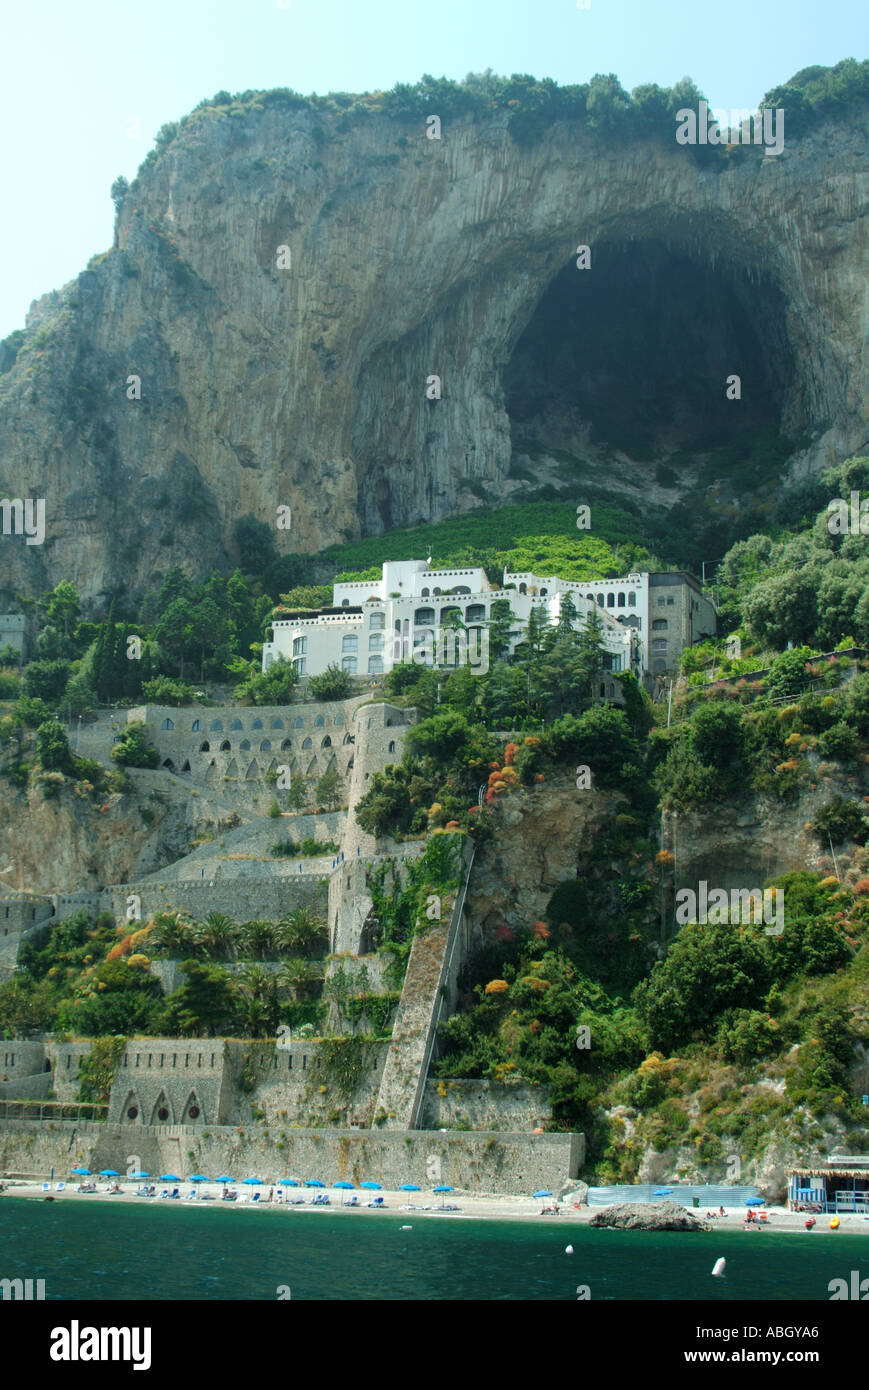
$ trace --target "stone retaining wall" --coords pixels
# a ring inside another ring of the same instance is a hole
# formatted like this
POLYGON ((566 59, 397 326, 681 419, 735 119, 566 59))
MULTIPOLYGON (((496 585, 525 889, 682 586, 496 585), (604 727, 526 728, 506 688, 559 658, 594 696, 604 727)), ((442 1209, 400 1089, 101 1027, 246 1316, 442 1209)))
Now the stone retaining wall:
POLYGON ((434 1185, 441 1182, 457 1188, 486 1193, 530 1193, 542 1186, 556 1192, 579 1173, 584 1157, 584 1136, 564 1134, 460 1133, 300 1130, 241 1126, 201 1129, 177 1126, 135 1127, 91 1122, 0 1120, 0 1175, 23 1174, 43 1180, 53 1166, 57 1178, 68 1178, 72 1167, 85 1166, 96 1172, 111 1167, 124 1174, 142 1167, 151 1174, 201 1172, 213 1177, 226 1172, 238 1180, 254 1175, 272 1184, 282 1177, 320 1177, 327 1185, 339 1180, 380 1182, 384 1188, 396 1189, 403 1183, 417 1183, 424 1191, 415 1200, 424 1201, 434 1185))

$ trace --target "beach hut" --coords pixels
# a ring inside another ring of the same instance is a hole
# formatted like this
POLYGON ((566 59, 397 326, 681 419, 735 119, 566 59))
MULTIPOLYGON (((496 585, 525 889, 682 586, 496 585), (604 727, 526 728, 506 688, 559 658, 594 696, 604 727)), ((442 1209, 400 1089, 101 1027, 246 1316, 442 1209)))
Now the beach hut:
POLYGON ((788 1190, 788 1207, 791 1211, 839 1214, 854 1213, 869 1215, 869 1156, 833 1156, 821 1163, 792 1170, 789 1175, 788 1190))

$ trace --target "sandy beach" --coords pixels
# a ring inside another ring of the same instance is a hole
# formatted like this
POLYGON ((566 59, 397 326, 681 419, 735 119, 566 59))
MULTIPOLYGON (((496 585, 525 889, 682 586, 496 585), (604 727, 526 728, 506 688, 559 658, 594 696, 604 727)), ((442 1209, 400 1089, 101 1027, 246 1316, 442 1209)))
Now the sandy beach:
MULTIPOLYGON (((178 1184, 179 1198, 159 1196, 165 1189, 171 1192, 176 1185, 156 1182, 156 1197, 136 1196, 139 1183, 121 1182, 121 1192, 109 1192, 110 1185, 101 1179, 94 1193, 77 1192, 77 1181, 66 1181, 61 1191, 55 1181, 45 1190, 42 1182, 6 1179, 0 1200, 19 1198, 100 1204, 134 1203, 140 1206, 151 1204, 189 1206, 203 1203, 213 1210, 240 1210, 281 1209, 298 1214, 327 1211, 352 1217, 355 1212, 376 1210, 367 1204, 375 1197, 383 1198, 383 1206, 375 1209, 414 1220, 418 1218, 529 1221, 572 1227, 587 1223, 604 1208, 559 1203, 558 1215, 542 1212, 542 1207, 551 1205, 551 1199, 539 1199, 523 1196, 472 1194, 457 1189, 446 1195, 444 1208, 439 1197, 428 1194, 354 1189, 359 1206, 345 1207, 344 1199, 355 1194, 336 1189, 284 1188, 285 1198, 277 1201, 278 1186, 274 1187, 274 1201, 268 1202, 269 1184, 253 1189, 237 1183, 238 1201, 221 1201, 222 1183, 178 1184), (329 1204, 312 1204, 314 1191, 329 1193, 329 1204), (292 1205, 292 1198, 304 1197, 304 1204, 292 1205), (254 1191, 260 1193, 258 1201, 252 1201, 254 1191), (188 1197, 195 1186, 196 1198, 188 1197)), ((869 1235, 869 1216, 858 1214, 840 1214, 838 1232, 830 1227, 830 1215, 818 1215, 812 1232, 805 1231, 806 1215, 773 1206, 766 1208, 768 1220, 746 1225, 744 1208, 725 1208, 726 1216, 710 1219, 711 1234, 720 1229, 745 1229, 747 1235, 764 1230, 796 1232, 814 1236, 823 1231, 830 1237, 840 1232, 869 1235)), ((706 1220, 705 1211, 695 1210, 694 1214, 706 1220)))

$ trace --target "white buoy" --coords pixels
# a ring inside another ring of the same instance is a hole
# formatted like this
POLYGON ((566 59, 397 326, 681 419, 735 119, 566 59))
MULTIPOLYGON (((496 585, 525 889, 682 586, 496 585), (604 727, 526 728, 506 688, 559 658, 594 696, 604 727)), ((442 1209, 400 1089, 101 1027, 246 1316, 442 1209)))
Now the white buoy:
POLYGON ((410 1225, 404 1225, 399 1229, 403 1231, 408 1231, 413 1229, 414 1228, 410 1225))
POLYGON ((712 1270, 712 1275, 715 1277, 723 1277, 726 1264, 726 1261, 724 1257, 717 1259, 712 1270))
POLYGON ((572 1245, 568 1245, 565 1249, 565 1254, 572 1255, 574 1252, 574 1248, 572 1245))

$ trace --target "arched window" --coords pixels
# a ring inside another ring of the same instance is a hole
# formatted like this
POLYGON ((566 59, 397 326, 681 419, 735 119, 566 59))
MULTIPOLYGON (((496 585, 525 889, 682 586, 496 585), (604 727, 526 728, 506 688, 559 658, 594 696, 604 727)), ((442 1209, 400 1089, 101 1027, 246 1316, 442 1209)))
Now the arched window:
POLYGON ((519 586, 519 594, 525 595, 527 591, 527 586, 523 581, 519 586))
POLYGON ((383 674, 383 658, 379 655, 370 655, 368 663, 368 674, 378 675, 383 674))
POLYGON ((323 739, 320 745, 321 749, 327 748, 331 748, 332 744, 331 737, 327 734, 323 739))
POLYGON ((189 760, 185 760, 185 761, 182 767, 182 772, 191 772, 191 768, 189 760))
POLYGON ((301 717, 296 717, 294 721, 293 728, 304 728, 304 722, 301 717))
POLYGON ((385 626, 385 615, 381 612, 371 613, 369 624, 370 631, 382 631, 385 626))
POLYGON ((652 648, 653 652, 667 652, 668 643, 666 638, 657 638, 652 641, 652 648))
POLYGON ((272 744, 269 739, 263 739, 260 745, 260 751, 271 751, 272 744))
POLYGON ((163 762, 162 766, 167 769, 174 772, 174 765, 173 761, 169 757, 163 762))
POLYGON ((591 594, 586 594, 586 598, 589 602, 593 602, 595 597, 591 594))
POLYGON ((291 740, 288 738, 281 743, 281 752, 291 748, 291 740))
POLYGON ((605 697, 605 684, 600 682, 599 691, 601 698, 605 697))
POLYGON ((465 619, 466 623, 480 622, 484 620, 486 615, 485 604, 472 604, 467 607, 465 614, 465 619))
POLYGON ((231 725, 231 730, 243 730, 243 722, 239 719, 235 719, 231 725))
POLYGON ((239 746, 242 751, 246 751, 250 750, 251 745, 249 740, 243 739, 239 746))
POLYGON ((313 745, 312 744, 312 740, 310 737, 306 737, 301 745, 303 750, 311 749, 313 745))
POLYGON ((636 607, 636 600, 637 596, 635 592, 631 591, 628 595, 628 607, 636 607))
POLYGON ((333 722, 334 722, 335 727, 344 727, 345 721, 343 714, 339 713, 335 718, 333 722))
POLYGON ((395 741, 390 741, 388 747, 388 752, 393 755, 396 751, 396 745, 395 741))
POLYGON ((433 592, 433 596, 440 596, 442 592, 441 587, 434 587, 433 592))
POLYGON ((358 637, 354 634, 342 636, 342 653, 356 653, 358 649, 358 637))
POLYGON ((198 718, 193 721, 192 727, 192 732, 202 732, 202 720, 198 718))
POLYGON ((325 719, 323 715, 318 715, 314 721, 314 727, 325 727, 325 719))
POLYGON ((357 658, 354 656, 344 656, 342 659, 342 669, 351 675, 355 675, 357 672, 357 658))
POLYGON ((431 607, 420 607, 415 611, 414 620, 415 625, 419 627, 424 626, 432 626, 435 622, 435 610, 431 607))
POLYGON ((615 605, 615 596, 613 592, 609 592, 606 597, 606 606, 609 608, 613 608, 615 605))
POLYGON ((549 591, 545 588, 541 588, 540 591, 540 596, 542 597, 546 597, 549 591))
POLYGON ((260 718, 256 718, 252 724, 252 730, 262 730, 264 726, 262 721, 260 718))
POLYGON ((210 752, 210 745, 208 741, 204 741, 200 746, 199 751, 202 752, 210 752))
POLYGON ((430 591, 429 587, 423 587, 421 590, 421 597, 426 598, 430 597, 430 591))
POLYGON ((617 605, 620 609, 625 607, 625 595, 624 591, 619 591, 617 598, 618 600, 617 605))
POLYGON ((283 721, 278 717, 271 720, 271 729, 283 729, 284 725, 283 721))
POLYGON ((174 730, 174 723, 171 719, 167 717, 162 721, 161 728, 164 730, 174 730))
POLYGON ((652 626, 653 631, 666 630, 668 629, 668 620, 664 619, 653 619, 652 626))
POLYGON ((341 606, 344 607, 349 607, 349 599, 345 597, 342 600, 341 606))
POLYGON ((210 725, 211 731, 223 731, 223 725, 221 720, 217 719, 210 725))
POLYGON ((605 602, 604 595, 599 593, 597 596, 597 602, 598 606, 603 607, 605 602))
POLYGON ((220 751, 231 751, 231 745, 229 741, 225 740, 220 746, 220 751))

